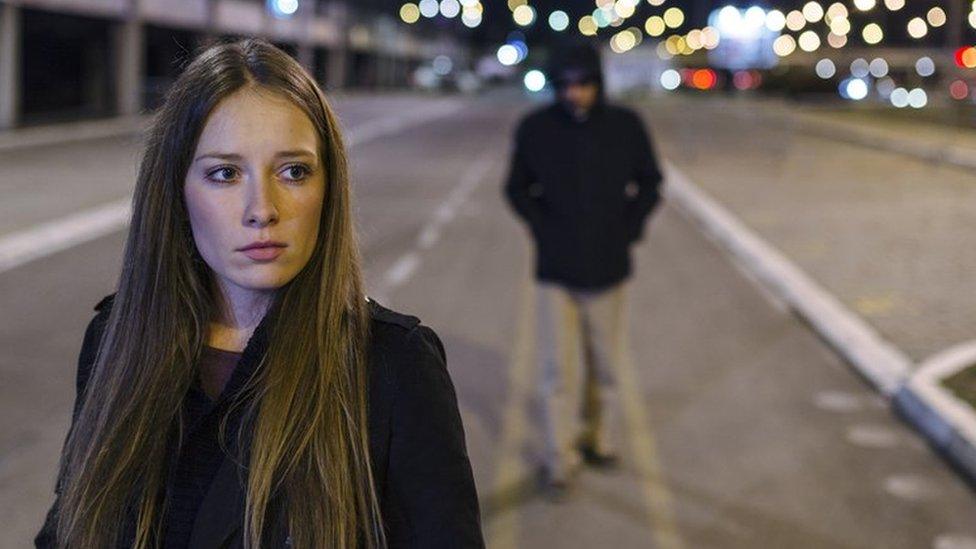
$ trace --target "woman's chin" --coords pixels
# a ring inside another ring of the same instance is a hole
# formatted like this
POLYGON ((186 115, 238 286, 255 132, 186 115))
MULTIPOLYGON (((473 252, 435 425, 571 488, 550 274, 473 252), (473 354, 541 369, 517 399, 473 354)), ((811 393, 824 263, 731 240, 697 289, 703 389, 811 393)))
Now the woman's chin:
POLYGON ((264 267, 252 269, 247 273, 235 278, 234 282, 238 286, 245 289, 253 291, 271 291, 276 290, 287 284, 295 275, 296 273, 286 272, 282 269, 264 267))

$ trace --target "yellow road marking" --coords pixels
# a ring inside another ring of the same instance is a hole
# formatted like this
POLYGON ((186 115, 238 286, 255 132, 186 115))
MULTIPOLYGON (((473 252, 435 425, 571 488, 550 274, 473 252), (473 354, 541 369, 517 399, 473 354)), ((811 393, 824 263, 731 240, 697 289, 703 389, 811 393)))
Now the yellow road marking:
MULTIPOLYGON (((525 439, 527 430, 525 407, 529 396, 530 378, 532 372, 535 331, 534 327, 535 305, 531 272, 523 276, 519 296, 518 322, 509 370, 509 397, 505 407, 494 484, 494 494, 512 493, 525 476, 525 467, 521 458, 521 445, 525 439)), ((488 544, 494 549, 513 549, 517 547, 520 524, 520 509, 515 505, 499 505, 499 512, 493 517, 487 532, 488 544)))
MULTIPOLYGON (((673 497, 667 485, 662 466, 658 454, 656 441, 649 423, 649 417, 639 390, 640 384, 631 352, 629 330, 625 327, 619 335, 623 341, 617 347, 620 356, 616 363, 619 369, 618 378, 622 410, 631 442, 630 447, 639 476, 642 493, 647 505, 648 519, 652 532, 656 549, 682 549, 684 545, 677 528, 673 507, 673 497)), ((629 302, 625 302, 623 306, 629 308, 629 302)))

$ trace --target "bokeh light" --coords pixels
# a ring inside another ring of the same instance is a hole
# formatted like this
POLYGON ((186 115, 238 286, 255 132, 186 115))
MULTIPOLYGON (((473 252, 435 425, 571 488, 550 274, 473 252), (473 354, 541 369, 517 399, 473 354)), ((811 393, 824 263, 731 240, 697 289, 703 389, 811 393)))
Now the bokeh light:
POLYGON ((791 54, 795 51, 797 45, 795 39, 789 35, 781 35, 773 42, 773 49, 775 54, 781 57, 785 57, 791 54))
POLYGON ((645 22, 645 30, 649 36, 656 37, 660 36, 666 31, 666 26, 662 17, 656 15, 647 18, 645 22))
POLYGON ((908 104, 912 107, 918 109, 924 108, 927 105, 928 101, 927 93, 922 88, 915 88, 908 93, 908 104))
POLYGON ((818 49, 821 43, 819 36, 813 30, 808 30, 801 34, 798 40, 798 45, 803 51, 812 52, 818 49))
POLYGON ((928 32, 928 27, 925 21, 920 17, 912 18, 907 25, 907 30, 910 37, 917 39, 923 38, 928 32))
POLYGON ((561 10, 555 10, 550 15, 548 19, 549 26, 555 31, 560 32, 568 28, 570 20, 568 14, 561 10))
POLYGON ((402 21, 409 24, 416 23, 420 17, 420 10, 418 5, 413 3, 404 3, 399 10, 399 15, 402 21))
POLYGON ((815 69, 818 76, 823 79, 831 79, 836 73, 836 67, 832 60, 825 58, 817 62, 815 69))
POLYGON ((919 76, 926 77, 932 76, 934 74, 936 69, 934 61, 929 56, 925 56, 918 59, 915 65, 916 71, 919 76))
POLYGON ((496 53, 497 58, 500 63, 507 66, 515 65, 519 60, 520 55, 518 50, 512 44, 506 44, 499 47, 496 53))
POLYGON ((795 32, 799 31, 805 27, 807 20, 799 10, 793 10, 786 15, 786 27, 790 30, 795 32))
POLYGON ((949 89, 950 96, 954 99, 959 100, 965 100, 969 95, 969 85, 965 81, 957 79, 950 84, 949 89))
POLYGON ((515 7, 512 13, 513 22, 521 26, 530 26, 535 20, 536 14, 534 8, 526 4, 515 7))
POLYGON ((889 65, 885 59, 879 58, 875 58, 870 62, 869 67, 869 71, 872 76, 876 78, 881 78, 887 76, 889 71, 889 65))
POLYGON ((663 17, 665 24, 670 28, 677 29, 685 22, 685 16, 683 11, 679 8, 675 7, 671 7, 664 12, 663 17))
POLYGON ((670 91, 677 89, 681 83, 681 76, 675 69, 668 69, 663 71, 660 78, 660 82, 663 88, 670 91))
POLYGON ((594 19, 591 15, 585 15, 579 20, 578 24, 578 28, 582 35, 591 36, 596 34, 598 29, 598 25, 594 19))
POLYGON ((439 10, 442 16, 449 18, 453 18, 460 14, 461 6, 458 0, 441 0, 439 10))
POLYGON ((892 91, 889 99, 893 106, 897 108, 904 108, 908 106, 909 102, 909 93, 907 89, 899 87, 892 91))
POLYGON ((862 37, 867 44, 874 45, 880 43, 884 37, 883 29, 876 23, 870 23, 863 28, 862 37))
POLYGON ((436 0, 420 0, 419 4, 419 8, 420 14, 427 18, 432 18, 438 15, 440 9, 439 4, 436 0))
POLYGON ((523 82, 526 88, 527 89, 532 92, 536 92, 540 91, 545 87, 546 81, 545 74, 538 70, 534 69, 527 72, 523 78, 523 82))
POLYGON ((782 11, 776 9, 769 11, 766 15, 765 24, 768 29, 773 32, 778 32, 782 31, 786 24, 786 17, 782 11))
POLYGON ((841 95, 846 98, 858 101, 865 99, 868 95, 869 89, 867 82, 860 78, 851 78, 844 80, 841 84, 841 95))
POLYGON ((808 22, 813 23, 819 22, 823 18, 824 14, 822 6, 816 1, 810 1, 805 4, 802 10, 804 16, 808 22))

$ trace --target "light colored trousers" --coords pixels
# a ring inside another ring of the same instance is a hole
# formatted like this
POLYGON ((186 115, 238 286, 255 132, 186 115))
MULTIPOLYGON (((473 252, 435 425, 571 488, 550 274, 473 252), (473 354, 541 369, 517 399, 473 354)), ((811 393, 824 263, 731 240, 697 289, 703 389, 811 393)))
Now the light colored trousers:
POLYGON ((569 289, 556 284, 541 281, 537 283, 536 334, 536 350, 539 376, 538 383, 543 441, 543 464, 555 476, 565 476, 579 465, 580 457, 576 447, 579 442, 590 444, 600 453, 615 453, 619 442, 621 413, 617 373, 626 342, 626 282, 596 292, 569 289))

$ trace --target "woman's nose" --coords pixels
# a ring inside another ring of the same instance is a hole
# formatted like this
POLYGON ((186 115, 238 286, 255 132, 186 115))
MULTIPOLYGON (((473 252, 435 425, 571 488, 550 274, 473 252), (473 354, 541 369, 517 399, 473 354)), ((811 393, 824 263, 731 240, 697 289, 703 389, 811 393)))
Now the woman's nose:
POLYGON ((261 227, 278 222, 279 214, 275 202, 275 197, 272 182, 263 178, 254 185, 249 193, 247 208, 245 214, 246 218, 245 221, 247 225, 261 227))

